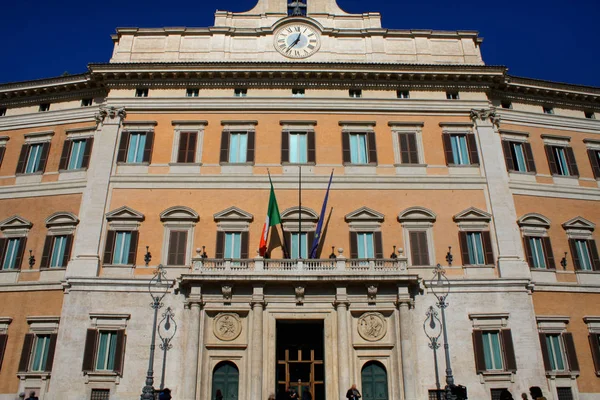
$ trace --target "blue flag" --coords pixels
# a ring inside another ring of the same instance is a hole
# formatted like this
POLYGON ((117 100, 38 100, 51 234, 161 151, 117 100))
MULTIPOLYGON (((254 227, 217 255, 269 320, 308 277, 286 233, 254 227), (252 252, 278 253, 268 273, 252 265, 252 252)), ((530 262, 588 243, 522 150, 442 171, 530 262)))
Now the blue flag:
POLYGON ((315 235, 312 245, 310 254, 310 258, 316 258, 320 240, 321 233, 327 205, 329 192, 332 181, 333 175, 333 171, 332 171, 329 182, 326 194, 324 200, 319 220, 316 228, 315 235))

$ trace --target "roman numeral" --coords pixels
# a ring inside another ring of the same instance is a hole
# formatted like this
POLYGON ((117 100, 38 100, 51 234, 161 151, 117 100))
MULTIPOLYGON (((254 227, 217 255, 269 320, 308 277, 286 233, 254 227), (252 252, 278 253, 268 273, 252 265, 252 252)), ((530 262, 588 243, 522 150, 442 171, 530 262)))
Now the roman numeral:
POLYGON ((299 56, 300 54, 301 53, 297 50, 294 50, 294 54, 295 56, 299 56))
POLYGON ((288 27, 286 30, 287 31, 290 33, 294 32, 293 31, 292 29, 288 27))
POLYGON ((294 27, 294 29, 296 32, 300 32, 301 30, 301 28, 299 27, 294 27))
POLYGON ((308 34, 310 35, 306 35, 309 37, 315 36, 315 34, 313 33, 308 34))
POLYGON ((288 46, 284 43, 282 44, 281 45, 280 43, 279 48, 283 50, 284 49, 288 46))
POLYGON ((311 50, 315 48, 315 46, 309 44, 307 47, 311 50))

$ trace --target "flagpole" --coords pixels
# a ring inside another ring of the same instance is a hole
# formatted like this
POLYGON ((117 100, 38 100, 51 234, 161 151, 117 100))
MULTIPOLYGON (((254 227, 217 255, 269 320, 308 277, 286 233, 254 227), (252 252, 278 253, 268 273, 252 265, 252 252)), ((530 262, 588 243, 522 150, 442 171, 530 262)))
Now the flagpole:
POLYGON ((298 258, 302 260, 301 243, 302 243, 301 228, 302 199, 301 192, 302 188, 301 183, 301 165, 299 165, 299 211, 298 242, 298 258))

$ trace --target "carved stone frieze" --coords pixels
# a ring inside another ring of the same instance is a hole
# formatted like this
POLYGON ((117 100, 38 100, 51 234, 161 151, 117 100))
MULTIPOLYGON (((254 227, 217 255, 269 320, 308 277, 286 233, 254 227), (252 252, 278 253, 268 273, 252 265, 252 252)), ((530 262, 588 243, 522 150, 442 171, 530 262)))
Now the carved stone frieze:
POLYGON ((232 294, 233 286, 229 285, 222 285, 221 289, 224 301, 227 302, 231 302, 232 298, 232 294))
POLYGON ((371 313, 366 313, 361 316, 358 321, 358 332, 361 337, 366 340, 372 342, 381 340, 385 335, 387 331, 387 324, 385 319, 383 315, 379 313, 375 312, 369 312, 371 313))
POLYGON ((224 313, 217 315, 214 321, 213 330, 214 333, 217 338, 223 341, 231 341, 236 339, 240 335, 242 328, 242 324, 239 315, 232 313, 224 313))
POLYGON ((471 118, 474 122, 481 121, 490 121, 493 126, 499 127, 500 123, 500 117, 497 115, 495 107, 487 109, 471 109, 471 118))
POLYGON ((304 304, 305 288, 305 286, 296 286, 295 288, 296 302, 299 306, 300 305, 304 304))
POLYGON ((123 120, 126 116, 126 112, 124 107, 102 106, 98 112, 95 116, 95 119, 98 124, 108 122, 107 119, 112 120, 118 119, 123 120))
POLYGON ((367 286, 367 291, 368 299, 369 303, 375 303, 377 294, 378 292, 378 287, 376 284, 372 284, 367 286))

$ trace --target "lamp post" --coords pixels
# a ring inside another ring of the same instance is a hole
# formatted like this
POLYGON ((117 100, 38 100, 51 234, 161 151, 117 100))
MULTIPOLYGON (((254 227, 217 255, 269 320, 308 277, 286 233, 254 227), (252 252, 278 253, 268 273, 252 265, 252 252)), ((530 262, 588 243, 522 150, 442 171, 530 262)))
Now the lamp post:
POLYGON ((434 358, 434 363, 436 387, 436 396, 437 400, 441 400, 440 385, 438 366, 437 351, 440 348, 439 339, 442 333, 442 327, 438 315, 433 306, 430 306, 426 313, 426 318, 423 324, 424 331, 430 342, 429 347, 433 350, 434 358))
POLYGON ((450 291, 450 283, 445 274, 445 271, 441 265, 437 264, 432 278, 428 284, 437 300, 437 307, 441 309, 442 323, 442 330, 444 342, 444 347, 446 366, 446 387, 445 385, 446 400, 456 400, 456 396, 452 393, 452 389, 455 385, 451 365, 448 340, 447 335, 447 327, 445 315, 445 310, 449 304, 446 301, 450 291))
POLYGON ((158 333, 161 340, 160 348, 163 350, 163 361, 161 379, 160 386, 160 390, 164 389, 166 363, 167 351, 171 349, 172 347, 171 341, 175 335, 177 329, 177 325, 174 319, 174 314, 171 308, 169 306, 163 314, 163 318, 160 322, 158 328, 158 333))
POLYGON ((151 308, 154 309, 153 324, 150 348, 149 362, 146 380, 142 392, 140 399, 143 400, 154 400, 154 389, 153 366, 154 360, 155 342, 157 327, 158 310, 162 307, 162 300, 166 294, 170 286, 166 277, 166 272, 161 263, 158 267, 148 285, 148 290, 152 299, 151 308))

